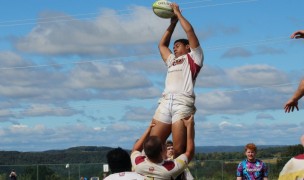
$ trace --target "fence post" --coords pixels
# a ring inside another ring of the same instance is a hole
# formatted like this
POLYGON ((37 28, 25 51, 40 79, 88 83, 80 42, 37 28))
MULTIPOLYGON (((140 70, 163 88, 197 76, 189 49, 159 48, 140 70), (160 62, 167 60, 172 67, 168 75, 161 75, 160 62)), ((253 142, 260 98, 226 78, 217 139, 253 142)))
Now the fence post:
POLYGON ((222 172, 222 180, 223 180, 224 176, 223 178, 224 175, 223 172, 224 170, 224 166, 223 168, 224 164, 224 162, 225 161, 221 160, 222 172))
POLYGON ((79 178, 77 179, 80 179, 80 164, 78 164, 78 168, 79 178))
POLYGON ((39 167, 38 163, 36 167, 37 171, 37 180, 39 180, 39 167))

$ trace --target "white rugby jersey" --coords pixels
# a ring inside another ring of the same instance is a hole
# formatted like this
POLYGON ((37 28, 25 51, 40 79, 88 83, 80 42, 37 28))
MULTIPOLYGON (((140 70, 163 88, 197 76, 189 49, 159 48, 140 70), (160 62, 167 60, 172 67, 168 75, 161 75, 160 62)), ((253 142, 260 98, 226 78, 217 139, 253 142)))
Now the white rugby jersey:
POLYGON ((187 54, 177 57, 176 58, 174 54, 169 55, 168 59, 166 60, 167 68, 168 68, 165 86, 165 90, 164 90, 163 94, 182 94, 194 97, 194 87, 196 78, 203 64, 203 51, 202 49, 199 45, 196 49, 191 49, 191 52, 187 54))
POLYGON ((300 154, 300 155, 294 157, 289 160, 284 166, 279 176, 279 180, 303 180, 304 178, 304 154, 300 154))
POLYGON ((182 173, 187 167, 188 162, 188 158, 183 154, 176 158, 177 159, 170 160, 166 160, 161 163, 158 164, 150 162, 145 155, 138 151, 134 151, 131 155, 131 159, 133 167, 137 173, 144 175, 146 180, 171 180, 171 177, 175 178, 182 173))
POLYGON ((143 178, 145 177, 135 172, 121 172, 119 173, 112 174, 108 176, 103 180, 146 180, 143 178))

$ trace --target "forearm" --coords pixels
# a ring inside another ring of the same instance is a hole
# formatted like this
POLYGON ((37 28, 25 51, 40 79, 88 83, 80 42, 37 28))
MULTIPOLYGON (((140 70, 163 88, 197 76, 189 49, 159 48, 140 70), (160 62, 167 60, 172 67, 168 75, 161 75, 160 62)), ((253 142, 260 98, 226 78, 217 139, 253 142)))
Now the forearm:
POLYGON ((301 80, 301 81, 298 88, 292 97, 292 98, 294 101, 298 101, 299 99, 303 97, 304 93, 304 80, 301 80))
POLYGON ((181 14, 177 14, 177 17, 182 27, 186 33, 189 32, 193 31, 193 27, 192 26, 186 18, 180 13, 181 14))
POLYGON ((180 13, 178 15, 177 13, 178 20, 179 20, 182 27, 186 34, 189 41, 190 46, 191 48, 195 48, 199 46, 199 41, 196 35, 192 26, 188 20, 180 13))
POLYGON ((171 23, 165 32, 161 39, 159 43, 159 49, 161 46, 165 46, 168 47, 170 43, 171 38, 177 23, 171 23))
POLYGON ((148 136, 149 138, 150 133, 152 128, 151 125, 150 125, 143 134, 140 138, 140 139, 137 140, 133 147, 132 152, 135 151, 142 151, 144 142, 147 138, 148 136))

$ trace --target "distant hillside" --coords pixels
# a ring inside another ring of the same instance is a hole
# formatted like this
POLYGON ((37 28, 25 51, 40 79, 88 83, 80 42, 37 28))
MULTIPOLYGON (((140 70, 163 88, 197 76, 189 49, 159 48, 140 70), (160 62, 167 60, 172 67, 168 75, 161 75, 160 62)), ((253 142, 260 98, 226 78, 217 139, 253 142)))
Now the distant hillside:
MULTIPOLYGON (((26 164, 54 164, 77 163, 102 163, 106 162, 106 156, 107 152, 114 148, 108 147, 86 146, 82 146, 78 147, 73 147, 68 149, 62 150, 51 150, 40 152, 29 152, 7 151, 0 151, 0 165, 26 164)), ((212 159, 235 158, 243 157, 243 146, 201 146, 196 148, 196 153, 202 153, 204 157, 212 159), (217 154, 214 156, 211 154, 217 154), (217 153, 221 153, 220 155, 217 153)), ((287 151, 287 146, 258 146, 259 150, 259 156, 263 156, 268 157, 287 151)), ((298 152, 297 150, 292 154, 295 154, 302 150, 300 145, 298 152)))
POLYGON ((52 150, 40 152, 29 152, 7 151, 0 151, 0 165, 23 164, 53 164, 76 163, 97 163, 106 162, 106 153, 113 148, 107 147, 85 146, 79 147, 74 147, 64 150, 52 150))
MULTIPOLYGON (((199 146, 195 148, 197 154, 198 153, 205 153, 222 152, 243 152, 244 150, 244 146, 199 146)), ((258 148, 259 149, 273 148, 278 147, 285 147, 281 145, 259 145, 258 148)))

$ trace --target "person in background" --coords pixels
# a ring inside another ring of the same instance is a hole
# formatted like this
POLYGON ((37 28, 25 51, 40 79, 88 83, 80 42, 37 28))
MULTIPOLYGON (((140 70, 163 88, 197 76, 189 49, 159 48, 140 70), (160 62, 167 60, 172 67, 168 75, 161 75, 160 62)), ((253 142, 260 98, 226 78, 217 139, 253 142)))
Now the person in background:
POLYGON ((132 166, 130 157, 129 153, 122 149, 122 148, 119 147, 112 150, 107 153, 107 161, 109 165, 109 168, 112 173, 112 174, 108 176, 103 180, 144 180, 144 176, 141 175, 135 172, 132 172, 131 170, 132 166))
POLYGON ((13 168, 9 176, 11 180, 17 180, 17 175, 14 169, 13 168))
POLYGON ((134 145, 132 150, 131 157, 132 164, 136 172, 143 175, 148 179, 159 180, 169 180, 177 178, 181 174, 182 174, 193 157, 195 148, 194 141, 194 123, 193 114, 187 119, 183 120, 184 125, 186 128, 186 132, 187 138, 186 140, 187 144, 186 148, 186 152, 182 154, 176 158, 172 160, 166 160, 165 155, 166 157, 166 152, 165 145, 162 141, 158 136, 150 136, 151 129, 152 129, 159 125, 153 121, 138 141, 134 145), (144 153, 141 152, 144 150, 144 153))
MULTIPOLYGON (((300 154, 290 159, 284 166, 281 172, 280 173, 279 180, 304 180, 304 154, 300 154)), ((304 134, 300 137, 300 141, 303 147, 304 147, 304 134)))
MULTIPOLYGON (((293 95, 285 104, 284 108, 286 113, 293 112, 295 108, 298 110, 299 110, 298 106, 298 102, 304 95, 304 79, 302 79, 298 87, 298 88, 293 95)), ((300 30, 295 32, 291 35, 291 38, 297 38, 295 39, 304 38, 304 30, 300 30)))
POLYGON ((236 174, 237 178, 235 179, 240 180, 268 180, 268 169, 265 163, 262 161, 258 159, 256 159, 257 148, 255 144, 251 143, 250 143, 245 146, 245 151, 246 159, 239 163, 236 174))
POLYGON ((174 159, 174 155, 173 142, 171 140, 167 140, 166 143, 166 158, 167 160, 171 160, 174 159))

